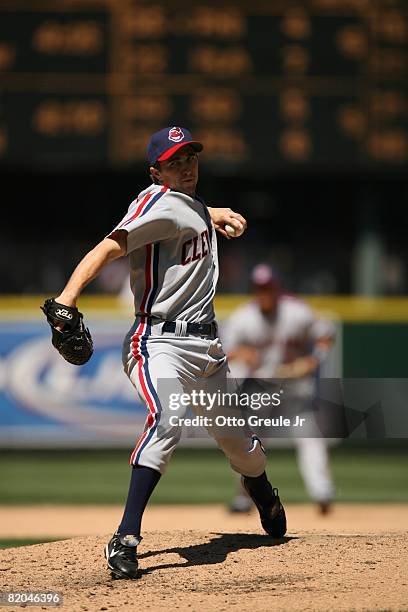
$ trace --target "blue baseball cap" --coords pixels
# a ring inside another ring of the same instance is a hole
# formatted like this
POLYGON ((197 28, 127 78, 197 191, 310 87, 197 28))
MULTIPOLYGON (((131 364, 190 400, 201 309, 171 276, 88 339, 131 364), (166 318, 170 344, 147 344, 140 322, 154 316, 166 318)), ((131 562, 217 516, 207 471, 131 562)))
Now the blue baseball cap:
POLYGON ((200 142, 193 140, 191 133, 187 129, 180 127, 166 127, 152 135, 147 150, 147 158, 150 165, 154 165, 158 161, 163 161, 171 157, 177 150, 186 145, 191 145, 194 150, 198 152, 203 151, 203 146, 200 142))

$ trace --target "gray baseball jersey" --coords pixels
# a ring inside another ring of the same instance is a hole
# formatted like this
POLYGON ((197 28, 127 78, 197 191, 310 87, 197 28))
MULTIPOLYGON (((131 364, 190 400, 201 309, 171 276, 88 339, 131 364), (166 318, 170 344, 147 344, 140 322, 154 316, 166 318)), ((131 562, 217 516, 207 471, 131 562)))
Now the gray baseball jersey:
POLYGON ((145 314, 165 320, 207 323, 214 320, 213 299, 218 278, 218 261, 216 236, 207 208, 200 200, 159 185, 153 184, 139 194, 131 204, 127 214, 115 229, 127 230, 127 250, 130 262, 130 284, 134 296, 135 314, 145 314))

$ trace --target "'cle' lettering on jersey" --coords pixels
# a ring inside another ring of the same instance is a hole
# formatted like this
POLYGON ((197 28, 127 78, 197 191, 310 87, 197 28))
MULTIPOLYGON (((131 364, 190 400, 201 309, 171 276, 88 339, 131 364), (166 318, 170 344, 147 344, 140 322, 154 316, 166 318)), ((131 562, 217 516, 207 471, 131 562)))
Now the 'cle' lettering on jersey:
POLYGON ((186 265, 194 261, 198 261, 208 255, 210 242, 209 241, 209 236, 208 229, 200 233, 202 234, 197 235, 193 238, 185 241, 182 247, 182 254, 181 261, 182 265, 186 265))

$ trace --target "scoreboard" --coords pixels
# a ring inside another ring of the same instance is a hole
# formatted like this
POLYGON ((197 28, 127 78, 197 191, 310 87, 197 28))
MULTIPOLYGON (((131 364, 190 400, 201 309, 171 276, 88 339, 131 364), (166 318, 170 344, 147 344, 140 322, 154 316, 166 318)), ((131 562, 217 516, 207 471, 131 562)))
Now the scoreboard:
POLYGON ((204 161, 235 170, 246 168, 264 172, 278 168, 307 167, 336 169, 402 167, 408 162, 408 0, 400 0, 120 0, 0 0, 0 164, 46 167, 124 166, 144 162, 146 143, 151 132, 167 125, 186 125, 205 143, 204 161))

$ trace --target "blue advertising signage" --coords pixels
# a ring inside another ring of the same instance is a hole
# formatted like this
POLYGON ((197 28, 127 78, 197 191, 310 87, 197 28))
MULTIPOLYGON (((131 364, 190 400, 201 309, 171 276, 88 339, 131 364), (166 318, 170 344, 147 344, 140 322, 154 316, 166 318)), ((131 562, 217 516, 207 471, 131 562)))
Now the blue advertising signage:
POLYGON ((83 367, 67 364, 52 346, 49 327, 42 321, 0 321, 0 446, 6 447, 15 446, 102 445, 125 445, 131 447, 142 431, 146 415, 146 410, 134 388, 123 371, 121 356, 122 341, 130 325, 128 320, 124 322, 111 320, 90 321, 95 347, 93 358, 83 367))

